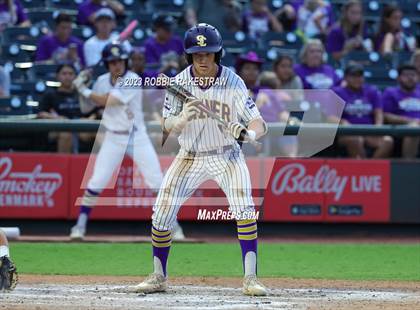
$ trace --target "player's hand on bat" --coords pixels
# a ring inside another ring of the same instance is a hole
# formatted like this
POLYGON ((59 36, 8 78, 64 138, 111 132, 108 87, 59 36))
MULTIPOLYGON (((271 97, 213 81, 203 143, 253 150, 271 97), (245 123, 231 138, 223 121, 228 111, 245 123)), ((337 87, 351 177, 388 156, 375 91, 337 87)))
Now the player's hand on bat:
POLYGON ((185 119, 187 121, 195 116, 200 113, 200 109, 199 109, 198 105, 201 104, 201 100, 200 100, 193 98, 188 98, 186 102, 184 103, 182 112, 181 113, 181 117, 185 119))
POLYGON ((242 135, 246 135, 247 131, 246 127, 241 124, 242 123, 236 122, 232 122, 228 124, 228 130, 235 139, 239 139, 241 136, 241 133, 243 133, 242 135))
POLYGON ((80 94, 87 98, 89 97, 91 93, 90 89, 88 89, 87 84, 89 82, 90 76, 90 71, 88 70, 82 70, 76 78, 72 83, 73 85, 80 94))

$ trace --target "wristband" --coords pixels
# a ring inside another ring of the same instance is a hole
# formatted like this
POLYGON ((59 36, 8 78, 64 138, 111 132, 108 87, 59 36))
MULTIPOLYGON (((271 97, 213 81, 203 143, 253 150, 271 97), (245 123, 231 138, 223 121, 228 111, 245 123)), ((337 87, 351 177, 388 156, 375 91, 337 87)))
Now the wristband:
POLYGON ((89 98, 92 93, 92 92, 93 91, 88 88, 83 88, 80 93, 81 93, 82 96, 86 98, 89 98))
POLYGON ((250 140, 255 140, 256 138, 256 132, 253 130, 247 130, 247 135, 248 135, 250 140))

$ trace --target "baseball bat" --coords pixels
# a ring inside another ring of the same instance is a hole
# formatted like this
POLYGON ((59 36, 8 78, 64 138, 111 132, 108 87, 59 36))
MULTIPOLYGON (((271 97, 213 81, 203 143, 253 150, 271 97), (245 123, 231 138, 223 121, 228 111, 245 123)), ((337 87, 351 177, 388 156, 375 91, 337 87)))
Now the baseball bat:
MULTIPOLYGON (((199 99, 186 89, 180 85, 173 83, 169 83, 170 79, 169 77, 162 73, 159 76, 167 82, 162 85, 164 87, 172 94, 183 102, 185 102, 188 98, 199 99)), ((210 110, 206 106, 201 103, 197 105, 198 108, 209 116, 215 120, 226 129, 229 124, 219 115, 210 110)), ((258 148, 260 147, 261 143, 250 138, 246 130, 243 130, 240 135, 240 140, 245 141, 258 148)))
POLYGON ((128 39, 132 34, 132 33, 137 26, 138 25, 138 21, 136 20, 132 20, 123 31, 119 34, 118 41, 119 42, 121 43, 128 39))

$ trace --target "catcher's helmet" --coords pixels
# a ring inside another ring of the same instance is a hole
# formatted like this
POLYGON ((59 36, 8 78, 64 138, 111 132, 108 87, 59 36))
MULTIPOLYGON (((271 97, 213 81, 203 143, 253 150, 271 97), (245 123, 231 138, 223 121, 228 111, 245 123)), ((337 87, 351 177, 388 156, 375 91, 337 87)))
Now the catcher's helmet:
POLYGON ((128 61, 129 55, 125 48, 121 44, 115 43, 110 43, 106 45, 102 51, 102 60, 107 68, 108 68, 108 62, 114 60, 126 60, 126 64, 128 61))
POLYGON ((216 63, 219 63, 222 55, 222 38, 219 32, 216 28, 211 25, 205 23, 201 23, 192 27, 186 31, 184 39, 184 50, 187 56, 188 63, 191 64, 192 62, 192 58, 191 54, 200 52, 215 53, 216 55, 216 63))

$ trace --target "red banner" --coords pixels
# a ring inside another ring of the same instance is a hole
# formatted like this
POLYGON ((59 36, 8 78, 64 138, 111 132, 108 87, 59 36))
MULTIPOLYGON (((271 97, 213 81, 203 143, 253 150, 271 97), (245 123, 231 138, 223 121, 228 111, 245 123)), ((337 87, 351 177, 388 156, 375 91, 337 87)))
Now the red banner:
POLYGON ((62 155, 29 154, 23 153, 0 153, 0 218, 27 218, 62 219, 67 217, 69 192, 68 191, 69 157, 62 155))
MULTIPOLYGON (((116 176, 114 185, 111 180, 106 189, 101 194, 98 204, 91 214, 91 219, 148 220, 151 218, 152 210, 152 206, 155 200, 156 194, 147 187, 142 176, 137 170, 130 157, 126 156, 116 176)), ((220 209, 228 210, 228 202, 223 192, 214 181, 206 181, 195 191, 193 195, 182 207, 177 218, 184 220, 196 220, 199 208, 204 208, 209 211, 220 209)), ((72 179, 70 191, 70 218, 75 219, 78 215, 82 197, 89 178, 92 174, 93 162, 88 164, 89 156, 85 155, 72 156, 70 172, 72 171, 71 179, 72 179)), ((253 177, 253 186, 258 187, 260 183, 260 179, 261 161, 257 159, 249 159, 247 163, 253 177)), ((169 156, 161 156, 159 159, 164 174, 174 159, 174 157, 169 156)), ((262 198, 257 196, 262 192, 257 189, 254 192, 254 199, 257 206, 262 198)))
MULTIPOLYGON (((302 221, 333 222, 351 221, 360 222, 390 222, 390 162, 385 160, 325 160, 321 159, 279 160, 274 161, 270 158, 249 158, 247 164, 251 175, 254 201, 265 221, 302 221), (263 208, 259 209, 262 199, 264 198, 263 208)), ((67 155, 20 153, 0 153, 0 218, 30 218, 59 219, 76 218, 79 208, 77 201, 81 199, 92 169, 87 167, 89 155, 67 155)), ((128 156, 115 176, 115 184, 110 183, 100 197, 104 203, 94 209, 92 219, 146 220, 150 219, 156 194, 146 186, 142 176, 137 170, 128 156)), ((217 209, 227 210, 228 204, 224 194, 213 180, 204 183, 194 194, 181 209, 178 219, 197 220, 198 209, 205 209, 210 212, 217 209)), ((162 156, 160 161, 164 174, 174 158, 162 156)))
POLYGON ((274 165, 264 200, 264 219, 271 221, 322 221, 381 222, 389 221, 390 166, 389 161, 373 160, 365 161, 351 160, 277 160, 274 165))

